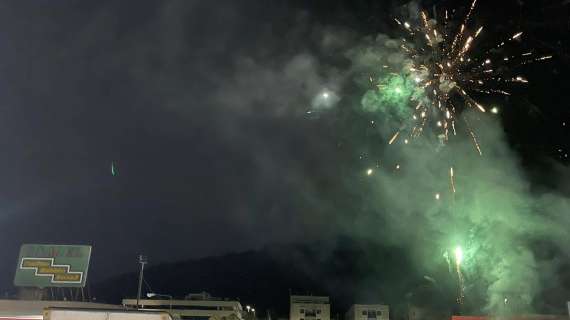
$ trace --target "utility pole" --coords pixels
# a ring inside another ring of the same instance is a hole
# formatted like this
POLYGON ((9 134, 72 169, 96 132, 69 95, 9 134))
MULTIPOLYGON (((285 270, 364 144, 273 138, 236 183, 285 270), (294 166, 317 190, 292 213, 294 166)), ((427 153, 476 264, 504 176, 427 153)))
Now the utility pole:
POLYGON ((142 284, 144 275, 144 266, 147 262, 147 257, 143 255, 139 255, 139 262, 141 266, 140 268, 139 279, 137 297, 137 309, 140 308, 140 300, 142 288, 142 284))

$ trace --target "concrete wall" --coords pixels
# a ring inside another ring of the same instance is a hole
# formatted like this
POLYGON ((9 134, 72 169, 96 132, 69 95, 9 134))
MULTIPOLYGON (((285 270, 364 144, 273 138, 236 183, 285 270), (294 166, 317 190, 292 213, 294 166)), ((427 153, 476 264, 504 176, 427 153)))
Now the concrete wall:
POLYGON ((120 305, 103 304, 99 303, 66 301, 49 301, 27 300, 0 300, 0 317, 21 316, 42 316, 44 308, 51 307, 85 308, 117 309, 124 309, 124 307, 120 305))

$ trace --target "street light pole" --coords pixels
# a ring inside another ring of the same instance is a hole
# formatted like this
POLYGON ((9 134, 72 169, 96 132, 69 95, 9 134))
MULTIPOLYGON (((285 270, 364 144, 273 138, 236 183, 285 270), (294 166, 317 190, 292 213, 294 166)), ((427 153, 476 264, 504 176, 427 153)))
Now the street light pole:
POLYGON ((147 262, 147 257, 143 255, 139 255, 139 262, 141 266, 139 275, 139 279, 137 295, 137 309, 141 308, 140 307, 140 300, 142 288, 142 284, 144 275, 144 266, 147 262))

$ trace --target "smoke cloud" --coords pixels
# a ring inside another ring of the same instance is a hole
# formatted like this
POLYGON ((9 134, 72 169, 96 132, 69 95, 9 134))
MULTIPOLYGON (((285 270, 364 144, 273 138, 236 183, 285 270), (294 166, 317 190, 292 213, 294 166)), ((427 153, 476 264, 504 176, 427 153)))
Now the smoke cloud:
MULTIPOLYGON (((476 125, 484 156, 479 156, 464 133, 444 147, 431 132, 405 145, 401 141, 389 147, 386 143, 401 125, 401 113, 383 108, 362 108, 363 97, 374 89, 369 80, 388 76, 387 69, 404 70, 409 64, 396 39, 386 34, 368 36, 344 26, 327 26, 314 22, 310 13, 277 0, 270 6, 250 2, 216 1, 214 5, 201 1, 171 1, 165 4, 144 2, 134 16, 130 5, 104 2, 75 11, 71 7, 47 14, 29 3, 3 7, 1 21, 19 32, 10 34, 1 61, 17 61, 3 65, 2 81, 10 84, 4 94, 6 108, 0 139, 13 152, 2 159, 4 191, 7 199, 0 232, 0 241, 14 244, 7 251, 15 257, 19 242, 92 243, 96 257, 92 276, 102 278, 120 270, 136 267, 135 255, 144 251, 154 263, 260 247, 274 242, 313 241, 348 234, 399 247, 427 277, 437 284, 456 279, 455 269, 446 260, 457 245, 466 251, 461 269, 465 277, 466 306, 478 311, 500 312, 530 312, 538 293, 558 280, 554 273, 562 263, 559 257, 540 254, 548 247, 567 257, 568 189, 568 171, 563 167, 554 179, 560 179, 560 194, 547 189, 538 192, 506 141, 500 122, 491 116, 481 116, 476 125), (119 179, 105 178, 110 160, 118 160, 119 179), (455 171, 457 193, 450 191, 449 168, 455 171), (65 221, 68 232, 58 232, 65 221)), ((2 274, 11 274, 12 262, 2 265, 2 274)))
MULTIPOLYGON (((510 148, 499 120, 495 117, 467 112, 463 115, 475 123, 476 133, 483 148, 483 155, 479 156, 469 135, 464 130, 445 147, 438 140, 437 134, 428 130, 421 138, 410 141, 401 138, 394 145, 380 147, 382 156, 369 151, 365 155, 376 160, 368 162, 382 163, 371 177, 362 205, 374 214, 359 215, 352 233, 369 234, 369 225, 377 226, 376 213, 385 224, 382 234, 373 236, 380 241, 402 246, 413 255, 417 269, 423 270, 434 283, 453 280, 456 287, 463 286, 465 297, 464 311, 497 314, 518 314, 535 312, 534 306, 544 307, 537 297, 546 288, 555 284, 558 278, 551 273, 559 267, 561 257, 568 257, 564 243, 568 237, 564 231, 568 201, 563 195, 547 191, 538 192, 522 167, 518 156, 510 148), (458 274, 453 255, 456 247, 463 248, 463 256, 458 274), (555 250, 560 256, 544 256, 542 250, 555 250), (450 176, 453 169, 453 186, 450 176)), ((408 63, 405 56, 388 36, 380 35, 373 39, 367 38, 349 52, 360 88, 368 91, 361 103, 359 111, 383 126, 369 128, 387 142, 403 123, 401 116, 397 122, 388 105, 400 106, 410 100, 411 94, 402 95, 403 101, 378 100, 371 101, 370 94, 382 97, 390 87, 377 89, 366 83, 365 76, 384 78, 394 76, 386 70, 402 70, 395 75, 406 74, 408 63)), ((396 86, 405 90, 405 80, 396 86)), ((366 142, 365 133, 360 138, 366 142)), ((360 125, 371 126, 361 121, 360 125)), ((557 302, 563 306, 563 299, 557 302)))

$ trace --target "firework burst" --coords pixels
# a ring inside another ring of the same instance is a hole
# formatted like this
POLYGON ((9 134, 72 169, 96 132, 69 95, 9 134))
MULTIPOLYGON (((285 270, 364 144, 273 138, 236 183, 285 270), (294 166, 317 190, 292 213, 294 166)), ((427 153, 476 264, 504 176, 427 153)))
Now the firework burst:
POLYGON ((482 149, 478 141, 476 133, 466 117, 462 113, 468 108, 484 114, 488 110, 476 97, 483 95, 511 95, 507 88, 513 83, 529 83, 526 79, 520 75, 508 76, 515 67, 552 58, 552 56, 536 56, 533 51, 515 55, 500 54, 501 49, 509 42, 521 40, 523 32, 515 32, 512 36, 496 45, 479 56, 471 56, 478 39, 484 30, 484 26, 477 26, 471 30, 470 21, 478 0, 474 0, 460 26, 450 20, 450 14, 445 10, 442 23, 429 18, 425 11, 419 12, 420 22, 415 26, 407 22, 395 21, 406 31, 406 36, 401 41, 400 47, 410 62, 404 69, 404 75, 424 91, 421 96, 412 95, 410 101, 413 111, 409 123, 396 132, 390 141, 391 145, 400 137, 410 139, 420 136, 427 126, 433 127, 443 143, 447 143, 451 135, 457 135, 456 125, 460 122, 473 142, 478 153, 482 156, 482 149))

